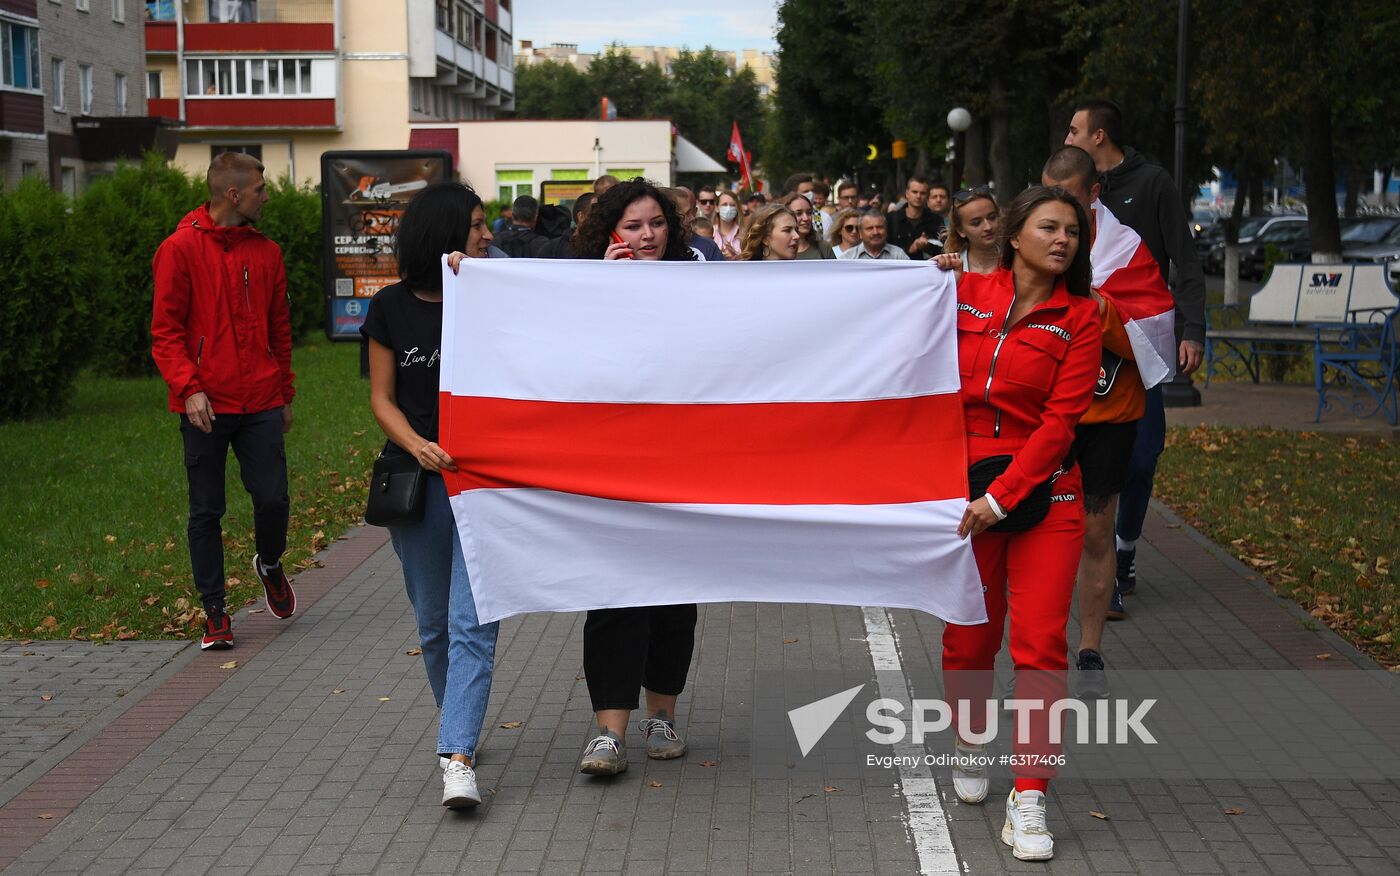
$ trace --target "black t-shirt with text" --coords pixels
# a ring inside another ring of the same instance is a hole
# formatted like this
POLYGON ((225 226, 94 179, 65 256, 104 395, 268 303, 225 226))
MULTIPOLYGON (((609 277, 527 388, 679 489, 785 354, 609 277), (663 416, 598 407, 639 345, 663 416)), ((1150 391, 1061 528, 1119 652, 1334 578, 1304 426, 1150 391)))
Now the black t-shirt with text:
POLYGON ((438 442, 438 404, 443 307, 441 302, 429 302, 416 297, 404 283, 397 283, 380 289, 372 299, 361 333, 364 337, 377 341, 394 353, 396 402, 411 427, 427 441, 438 442))

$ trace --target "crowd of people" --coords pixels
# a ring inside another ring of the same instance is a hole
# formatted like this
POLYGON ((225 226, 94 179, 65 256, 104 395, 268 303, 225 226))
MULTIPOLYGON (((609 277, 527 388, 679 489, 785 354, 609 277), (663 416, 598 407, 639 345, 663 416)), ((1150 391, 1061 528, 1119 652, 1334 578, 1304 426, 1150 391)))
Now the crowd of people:
MULTIPOLYGON (((957 276, 957 348, 969 452, 969 503, 957 532, 971 541, 985 595, 988 623, 946 626, 941 654, 949 698, 985 703, 1007 619, 1018 694, 1052 702, 1068 693, 1067 623, 1077 591, 1081 633, 1075 659, 1080 697, 1108 696, 1102 638, 1105 619, 1125 616, 1121 599, 1136 587, 1134 557, 1163 435, 1161 387, 1147 388, 1134 369, 1122 313, 1091 281, 1095 206, 1102 203, 1140 235, 1158 262, 1163 283, 1175 267, 1180 370, 1189 374, 1199 363, 1204 289, 1179 200, 1167 174, 1122 144, 1120 110, 1108 101, 1089 101, 1077 107, 1063 146, 1047 158, 1040 185, 998 198, 985 186, 952 191, 940 182, 913 175, 889 210, 845 180, 832 187, 806 173, 790 177, 777 199, 704 186, 697 190, 601 176, 563 220, 530 197, 516 198, 504 223, 492 230, 479 195, 462 182, 432 185, 409 202, 397 234, 400 281, 377 292, 362 331, 368 343, 372 410, 387 439, 384 455, 410 455, 427 475, 422 519, 389 527, 420 633, 424 664, 441 714, 437 751, 443 771, 443 806, 466 807, 481 803, 473 766, 491 683, 497 625, 479 623, 441 472, 455 463, 438 443, 439 355, 443 293, 440 259, 511 257, 686 261, 824 259, 928 260, 957 276)), ((295 595, 279 564, 288 525, 283 435, 291 426, 292 378, 281 253, 252 228, 266 199, 261 164, 226 152, 209 169, 211 202, 192 213, 156 255, 155 358, 170 388, 170 409, 180 415, 190 490, 189 549, 208 621, 202 648, 232 648, 233 636, 223 600, 222 471, 228 447, 237 453, 256 511, 257 570, 275 617, 295 612, 295 595)), ((675 720, 692 659, 698 608, 692 604, 589 611, 584 630, 584 671, 597 725, 578 762, 581 773, 612 776, 627 770, 627 731, 645 693, 640 735, 648 758, 678 758, 687 752, 675 720)), ((1045 860, 1054 855, 1045 802, 1056 752, 1045 711, 1018 737, 1003 838, 1021 860, 1045 860)), ((980 803, 989 793, 988 773, 970 756, 953 770, 954 791, 963 802, 980 803)), ((987 715, 975 711, 957 727, 956 751, 979 755, 987 715)))

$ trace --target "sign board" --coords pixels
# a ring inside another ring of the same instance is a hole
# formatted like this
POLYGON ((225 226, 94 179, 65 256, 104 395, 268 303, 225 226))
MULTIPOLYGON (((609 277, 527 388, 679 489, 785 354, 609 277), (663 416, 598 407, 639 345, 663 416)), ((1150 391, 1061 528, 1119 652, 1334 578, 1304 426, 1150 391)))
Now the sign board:
POLYGON ((539 201, 544 204, 549 204, 563 207, 572 214, 574 202, 584 193, 591 193, 593 189, 593 184, 591 180, 549 180, 541 183, 539 201))
POLYGON ((322 153, 321 162, 324 257, 327 305, 325 331, 330 340, 358 340, 369 299, 382 287, 399 281, 393 241, 404 210, 412 197, 433 183, 452 179, 453 171, 450 153, 440 150, 397 150, 393 151, 339 151, 322 153))

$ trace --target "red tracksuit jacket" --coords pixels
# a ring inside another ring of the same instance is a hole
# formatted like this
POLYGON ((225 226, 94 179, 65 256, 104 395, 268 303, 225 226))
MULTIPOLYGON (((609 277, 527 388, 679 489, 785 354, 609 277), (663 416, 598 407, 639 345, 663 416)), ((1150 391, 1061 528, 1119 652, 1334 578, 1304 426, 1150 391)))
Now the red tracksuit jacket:
POLYGON ((162 243, 154 257, 153 357, 169 389, 169 410, 183 414, 187 397, 203 390, 217 414, 259 413, 290 403, 295 395, 285 271, 280 247, 249 226, 219 227, 211 220, 207 203, 186 215, 175 232, 162 243))
POLYGON ((1013 462, 987 491, 1008 512, 1061 466, 1075 437, 1075 427, 1091 403, 1101 359, 1101 333, 1098 308, 1091 298, 1070 295, 1061 280, 1049 298, 1012 326, 1005 326, 1014 298, 1012 273, 1000 268, 991 274, 964 273, 959 281, 957 327, 962 398, 969 441, 969 462, 1001 454, 1013 454, 1013 462))

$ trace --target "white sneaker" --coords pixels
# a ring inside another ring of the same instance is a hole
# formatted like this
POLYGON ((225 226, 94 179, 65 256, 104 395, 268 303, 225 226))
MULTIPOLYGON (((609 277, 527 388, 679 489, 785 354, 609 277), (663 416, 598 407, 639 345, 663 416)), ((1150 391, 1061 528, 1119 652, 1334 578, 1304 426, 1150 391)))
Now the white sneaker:
POLYGON ((467 808, 479 805, 481 800, 474 771, 471 767, 458 761, 450 761, 443 772, 443 790, 442 805, 451 808, 467 808))
POLYGON ((978 762, 964 762, 955 764, 952 769, 953 788, 959 800, 967 804, 977 804, 986 799, 989 787, 986 768, 979 760, 986 755, 986 745, 967 743, 958 738, 955 743, 955 756, 960 759, 978 759, 978 762))
POLYGON ((1045 794, 1039 791, 1013 792, 1008 797, 1006 808, 1006 819, 1002 832, 1002 841, 1013 848, 1013 854, 1016 859, 1030 861, 1050 860, 1053 856, 1054 850, 1053 837, 1046 827, 1047 804, 1045 794))

